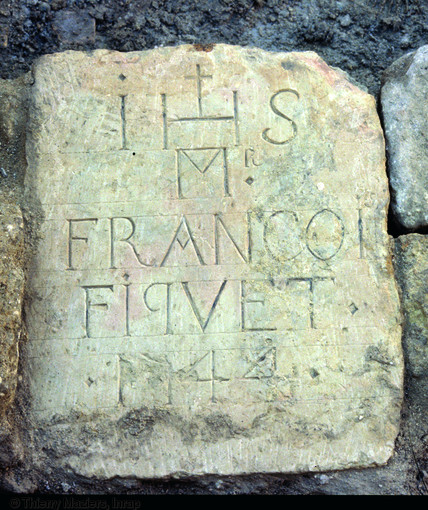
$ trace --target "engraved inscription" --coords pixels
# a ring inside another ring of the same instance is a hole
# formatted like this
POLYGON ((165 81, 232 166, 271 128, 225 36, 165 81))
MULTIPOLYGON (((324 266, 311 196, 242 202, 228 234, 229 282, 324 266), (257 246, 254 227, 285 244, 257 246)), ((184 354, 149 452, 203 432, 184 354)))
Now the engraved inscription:
POLYGON ((232 90, 232 111, 230 114, 208 115, 204 113, 202 93, 202 83, 204 79, 212 78, 212 75, 203 75, 201 71, 200 65, 196 64, 196 75, 192 76, 186 76, 185 79, 191 79, 196 81, 197 97, 197 112, 195 115, 175 117, 169 116, 169 106, 167 94, 161 94, 162 112, 163 145, 163 149, 168 149, 170 145, 169 140, 169 130, 177 123, 201 123, 201 128, 205 122, 208 126, 210 124, 225 123, 231 125, 234 139, 234 145, 240 145, 239 122, 239 113, 238 90, 232 90))
POLYGON ((392 433, 400 377, 398 297, 387 259, 385 224, 386 191, 380 129, 372 101, 312 53, 280 55, 217 44, 205 52, 188 46, 122 54, 105 50, 44 57, 35 71, 26 192, 39 209, 40 226, 34 258, 29 268, 28 295, 25 305, 29 340, 24 354, 31 400, 31 435, 49 429, 47 451, 56 450, 49 438, 75 433, 77 420, 115 433, 88 436, 89 457, 65 454, 64 463, 79 476, 91 477, 95 466, 103 466, 106 477, 165 477, 175 473, 203 474, 327 470, 366 463, 372 465, 386 462, 385 444, 394 444, 392 433), (394 364, 374 363, 369 354, 375 350, 394 364), (382 434, 381 454, 377 456, 374 438, 382 434))
POLYGON ((267 128, 263 130, 262 135, 263 140, 271 144, 278 145, 283 145, 288 143, 296 137, 297 133, 297 126, 296 122, 289 117, 283 112, 279 109, 276 103, 278 97, 284 94, 288 94, 296 97, 294 98, 300 99, 300 95, 296 90, 290 89, 282 89, 273 94, 270 99, 270 107, 276 115, 290 123, 292 130, 292 134, 288 138, 281 140, 276 139, 272 137, 270 133, 273 128, 267 128))
MULTIPOLYGON (((318 329, 316 317, 321 318, 328 309, 323 302, 335 285, 335 277, 311 276, 313 277, 293 277, 270 280, 228 279, 221 281, 171 281, 151 283, 130 282, 111 285, 82 285, 81 324, 87 338, 102 337, 138 336, 145 326, 151 325, 152 335, 178 335, 194 333, 206 334, 220 332, 277 331, 284 327, 297 327, 297 321, 303 328, 318 329), (299 310, 299 320, 295 319, 294 303, 299 300, 303 303, 299 310), (276 308, 282 303, 283 309, 278 317, 276 308)), ((346 301, 342 306, 344 311, 350 309, 346 301)))
POLYGON ((255 167, 261 166, 261 162, 256 161, 256 155, 255 157, 256 152, 255 149, 251 148, 247 148, 245 151, 244 160, 245 167, 250 167, 250 165, 257 166, 255 167))
POLYGON ((338 252, 342 245, 344 237, 344 226, 339 216, 329 209, 324 209, 313 216, 306 229, 306 242, 308 250, 316 257, 322 260, 328 260, 334 257, 338 252))
MULTIPOLYGON (((99 268, 119 269, 130 265, 145 268, 170 266, 247 264, 260 261, 266 254, 269 260, 281 262, 310 257, 324 261, 333 259, 341 253, 346 239, 345 226, 341 215, 329 209, 317 211, 248 211, 232 213, 196 214, 166 216, 158 215, 150 216, 67 219, 67 249, 65 258, 67 270, 85 269, 91 266, 91 259, 97 256, 103 246, 103 258, 99 259, 99 268), (155 227, 163 233, 160 239, 151 238, 147 235, 155 227)), ((362 238, 362 229, 359 222, 358 231, 359 259, 363 255, 362 238)))
POLYGON ((126 96, 120 96, 121 98, 121 117, 122 127, 121 131, 122 139, 122 144, 121 149, 123 150, 127 150, 126 126, 126 106, 125 99, 126 101, 126 96))
POLYGON ((230 196, 227 157, 227 148, 221 148, 178 149, 176 149, 177 187, 178 198, 202 198, 208 196, 214 196, 218 194, 225 196, 230 196), (189 173, 193 174, 195 171, 202 175, 198 182, 192 174, 189 178, 189 173))
MULTIPOLYGON (((240 381, 247 385, 247 390, 251 390, 250 381, 256 381, 260 383, 274 378, 277 370, 277 351, 275 347, 266 347, 259 349, 238 349, 195 351, 179 356, 169 352, 161 357, 148 353, 142 353, 138 357, 124 356, 119 356, 120 378, 118 396, 118 403, 126 407, 136 406, 146 388, 155 385, 157 391, 153 393, 152 398, 162 405, 176 405, 181 404, 190 396, 197 395, 204 398, 206 404, 217 403, 217 395, 223 399, 225 394, 233 385, 240 381), (186 388, 185 396, 179 389, 186 388), (235 364, 239 359, 241 364, 235 364), (232 368, 227 368, 231 362, 232 368)), ((248 392, 249 401, 257 401, 261 397, 268 402, 272 400, 267 387, 257 396, 248 392)))
POLYGON ((186 76, 186 79, 194 79, 196 80, 197 88, 197 102, 198 114, 198 118, 203 118, 203 113, 202 92, 202 81, 207 78, 211 78, 212 80, 212 75, 204 75, 201 73, 201 69, 199 64, 196 64, 196 76, 186 76))
POLYGON ((88 238, 82 234, 76 235, 74 231, 75 225, 84 224, 87 222, 92 223, 97 223, 98 219, 94 218, 84 218, 86 219, 67 220, 68 224, 68 260, 67 269, 73 269, 73 242, 78 241, 83 241, 84 243, 88 243, 88 238))

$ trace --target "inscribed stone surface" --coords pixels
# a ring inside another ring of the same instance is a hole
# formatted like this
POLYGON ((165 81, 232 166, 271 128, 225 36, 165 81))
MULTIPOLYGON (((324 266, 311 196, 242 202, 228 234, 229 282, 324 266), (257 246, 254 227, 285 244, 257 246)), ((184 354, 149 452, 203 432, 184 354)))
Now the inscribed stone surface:
POLYGON ((386 224, 388 189, 384 166, 384 142, 373 98, 352 85, 343 73, 330 68, 314 53, 277 54, 219 44, 211 48, 186 46, 125 54, 101 50, 88 54, 74 52, 45 56, 36 64, 29 129, 26 191, 39 215, 39 246, 32 264, 26 315, 29 338, 26 357, 35 454, 50 467, 56 463, 81 475, 101 477, 126 476, 149 477, 211 473, 292 472, 367 466, 386 462, 392 453, 399 420, 402 380, 399 304, 391 266, 386 224))

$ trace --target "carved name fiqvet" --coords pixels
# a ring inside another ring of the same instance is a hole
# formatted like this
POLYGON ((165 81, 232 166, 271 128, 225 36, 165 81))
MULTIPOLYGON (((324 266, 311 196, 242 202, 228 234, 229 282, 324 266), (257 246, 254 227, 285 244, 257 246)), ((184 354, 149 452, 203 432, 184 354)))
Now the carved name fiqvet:
POLYGON ((40 205, 40 226, 37 249, 30 271, 27 308, 29 382, 32 390, 31 418, 37 427, 74 426, 73 412, 96 419, 119 421, 140 410, 150 417, 133 436, 116 427, 117 444, 94 448, 91 460, 63 459, 77 472, 91 475, 95 460, 103 465, 107 476, 155 477, 176 473, 209 473, 288 472, 365 466, 387 461, 397 429, 402 371, 398 299, 390 266, 386 229, 387 189, 382 133, 373 100, 312 53, 273 54, 259 50, 219 45, 204 51, 188 46, 125 54, 100 50, 88 55, 76 52, 43 57, 36 66, 32 100, 26 193, 40 205), (136 453, 127 459, 122 447, 136 453))

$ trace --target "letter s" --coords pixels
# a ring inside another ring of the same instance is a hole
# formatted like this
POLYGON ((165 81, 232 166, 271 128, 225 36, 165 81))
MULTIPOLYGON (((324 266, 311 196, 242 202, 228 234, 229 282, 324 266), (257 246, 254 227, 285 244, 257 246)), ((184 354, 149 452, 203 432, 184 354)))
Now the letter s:
POLYGON ((297 126, 295 122, 290 118, 280 111, 275 104, 275 100, 277 96, 284 93, 288 93, 293 94, 300 100, 300 96, 298 92, 292 89, 281 89, 273 95, 270 100, 270 106, 273 112, 280 117, 290 122, 292 126, 293 130, 293 134, 288 138, 282 141, 275 140, 270 137, 267 133, 272 129, 267 127, 262 133, 262 137, 266 142, 277 145, 282 145, 287 143, 296 137, 297 133, 297 126))

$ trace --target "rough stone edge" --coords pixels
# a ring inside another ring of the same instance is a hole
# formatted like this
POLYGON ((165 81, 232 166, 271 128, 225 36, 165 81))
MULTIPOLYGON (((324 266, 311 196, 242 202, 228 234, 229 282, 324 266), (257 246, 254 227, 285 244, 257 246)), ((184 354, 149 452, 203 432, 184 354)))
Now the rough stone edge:
POLYGON ((390 86, 398 85, 404 87, 409 80, 407 74, 419 52, 423 49, 428 52, 428 44, 406 54, 394 61, 381 75, 381 85, 379 93, 379 97, 380 113, 386 145, 386 152, 390 156, 387 160, 387 171, 390 189, 391 203, 391 210, 394 221, 400 230, 404 230, 400 234, 408 234, 422 232, 424 233, 428 226, 421 221, 417 223, 411 220, 409 221, 405 213, 398 211, 399 207, 392 198, 397 192, 395 188, 400 188, 401 175, 395 175, 396 171, 392 169, 389 162, 399 151, 398 146, 394 143, 390 142, 387 135, 388 127, 385 122, 384 101, 383 97, 386 89, 390 86))
POLYGON ((2 113, 0 125, 0 164, 1 168, 0 197, 0 244, 2 255, 0 270, 0 286, 6 289, 8 299, 2 300, 1 328, 0 333, 3 355, 0 362, 0 379, 1 383, 0 406, 0 468, 6 468, 15 465, 23 459, 24 453, 19 423, 20 419, 19 407, 16 405, 18 385, 20 378, 19 371, 21 347, 26 337, 22 313, 25 294, 25 284, 26 278, 25 263, 26 259, 25 224, 22 205, 22 188, 26 167, 25 146, 29 91, 32 79, 30 72, 14 80, 0 80, 0 112, 2 113))

